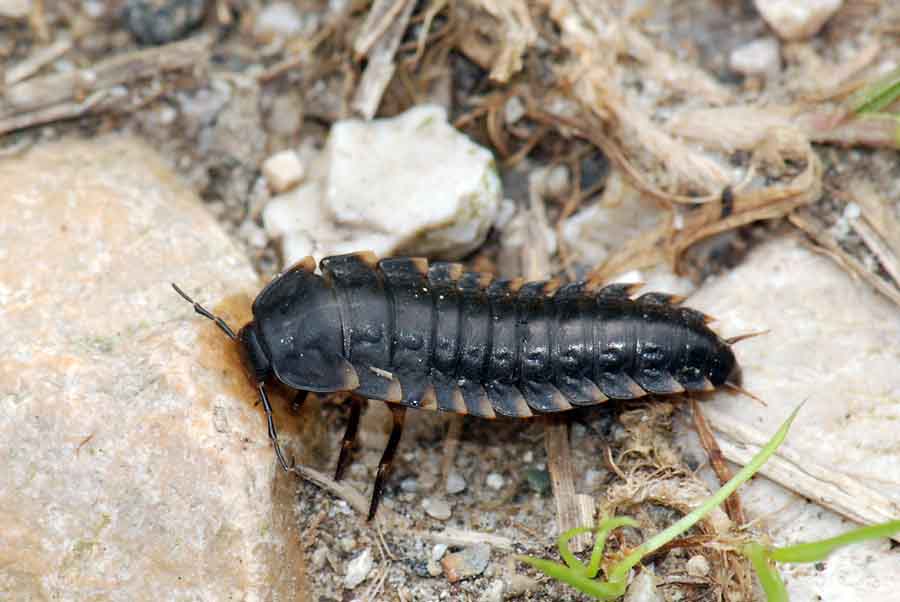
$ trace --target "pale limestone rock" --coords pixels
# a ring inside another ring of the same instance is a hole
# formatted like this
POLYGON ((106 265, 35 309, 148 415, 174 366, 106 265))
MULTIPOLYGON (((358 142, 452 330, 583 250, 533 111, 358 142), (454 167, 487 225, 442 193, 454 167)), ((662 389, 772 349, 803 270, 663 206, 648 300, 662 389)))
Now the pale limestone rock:
MULTIPOLYGON (((795 465, 805 474, 827 474, 831 483, 850 483, 871 494, 855 496, 853 504, 857 509, 882 510, 882 521, 900 516, 900 450, 896 426, 900 417, 900 344, 900 314, 895 306, 863 283, 854 279, 827 257, 816 253, 794 239, 772 241, 751 253, 742 265, 704 286, 691 300, 689 304, 719 319, 713 326, 724 336, 766 330, 770 333, 738 343, 734 350, 743 370, 743 386, 767 402, 766 408, 742 396, 721 392, 702 407, 727 458, 733 449, 751 449, 767 440, 800 402, 806 401, 780 450, 760 471, 765 475, 774 466, 795 465), (751 439, 736 435, 732 425, 759 433, 751 439)), ((889 542, 881 539, 836 550, 818 570, 807 564, 779 565, 792 600, 824 600, 859 601, 896 599, 896 584, 900 579, 900 548, 891 550, 889 542)), ((760 518, 777 546, 834 536, 859 526, 759 476, 739 490, 749 519, 760 518)), ((691 429, 680 436, 696 459, 707 460, 691 429)), ((784 484, 796 488, 796 479, 784 484)))
POLYGON ((769 76, 776 75, 780 69, 780 50, 778 42, 775 38, 766 36, 752 41, 733 50, 729 58, 729 65, 732 70, 750 76, 769 76))
POLYGON ((286 191, 295 186, 302 180, 305 174, 305 168, 297 153, 292 150, 285 150, 272 155, 264 161, 261 167, 262 172, 271 191, 277 194, 286 191))
POLYGON ((830 17, 839 10, 842 5, 842 0, 755 0, 757 9, 769 25, 784 40, 798 40, 808 38, 816 34, 830 17))
POLYGON ((263 212, 263 221, 271 236, 281 238, 286 264, 291 264, 307 254, 320 258, 327 255, 369 249, 382 256, 407 254, 456 259, 475 249, 482 243, 499 212, 501 186, 490 151, 476 145, 449 125, 443 108, 435 106, 418 106, 395 118, 367 122, 351 120, 336 123, 333 127, 324 153, 311 164, 307 181, 296 189, 272 199, 263 212))
POLYGON ((273 488, 274 461, 261 412, 253 406, 254 392, 242 373, 235 347, 211 322, 198 317, 168 284, 174 280, 237 328, 248 317, 250 299, 259 289, 252 268, 195 197, 151 149, 129 138, 105 137, 92 142, 76 141, 46 144, 22 157, 0 160, 3 200, 0 207, 0 463, 0 592, 12 592, 12 600, 153 601, 183 599, 262 601, 305 598, 304 569, 292 522, 295 482, 281 475, 273 488))

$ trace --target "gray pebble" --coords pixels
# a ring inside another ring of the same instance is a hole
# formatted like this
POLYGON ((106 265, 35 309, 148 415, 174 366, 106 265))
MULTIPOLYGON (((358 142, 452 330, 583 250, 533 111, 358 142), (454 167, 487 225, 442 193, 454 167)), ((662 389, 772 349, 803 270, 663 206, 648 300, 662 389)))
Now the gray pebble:
POLYGON ((452 583, 471 577, 477 576, 484 572, 489 563, 491 550, 489 545, 485 544, 476 544, 461 551, 446 555, 441 562, 447 579, 452 583))
POLYGON ((493 472, 488 475, 486 481, 487 486, 495 490, 501 490, 505 482, 503 476, 498 473, 493 472))
POLYGON ((440 520, 446 520, 450 518, 452 513, 452 509, 449 503, 445 500, 438 498, 426 498, 423 502, 423 506, 426 513, 433 518, 440 520))
POLYGON ((467 484, 461 474, 456 471, 450 471, 447 476, 446 485, 446 490, 448 494, 455 494, 463 492, 466 488, 467 484))

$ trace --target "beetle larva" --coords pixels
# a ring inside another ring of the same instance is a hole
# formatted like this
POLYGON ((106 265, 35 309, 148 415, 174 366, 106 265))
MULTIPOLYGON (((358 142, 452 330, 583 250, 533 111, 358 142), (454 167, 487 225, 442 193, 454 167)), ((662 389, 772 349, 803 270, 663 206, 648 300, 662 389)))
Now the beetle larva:
POLYGON ((267 415, 269 431, 280 465, 289 468, 279 446, 264 382, 273 379, 301 392, 352 392, 351 414, 336 472, 336 480, 342 476, 359 422, 360 398, 387 401, 395 420, 378 472, 368 517, 373 519, 402 430, 405 408, 439 410, 493 419, 498 415, 520 418, 613 400, 709 390, 739 380, 739 371, 730 344, 708 328, 705 314, 678 305, 680 297, 652 292, 631 299, 632 285, 613 284, 601 288, 586 281, 559 286, 556 282, 491 281, 489 275, 465 272, 459 263, 429 263, 421 258, 394 258, 378 260, 369 252, 327 257, 320 262, 321 275, 316 274, 314 259, 305 259, 269 283, 253 302, 253 320, 236 333, 175 286, 177 292, 240 344, 245 362, 254 378, 267 415))

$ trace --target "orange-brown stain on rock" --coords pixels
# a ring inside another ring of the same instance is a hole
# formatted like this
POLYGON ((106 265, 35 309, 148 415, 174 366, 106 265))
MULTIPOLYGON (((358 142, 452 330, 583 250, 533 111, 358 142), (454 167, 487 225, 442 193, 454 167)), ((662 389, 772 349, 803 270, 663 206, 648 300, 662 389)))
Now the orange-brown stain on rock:
MULTIPOLYGON (((300 539, 295 519, 296 479, 277 468, 273 489, 273 528, 278 529, 285 542, 286 548, 281 555, 281 569, 271 573, 271 582, 276 599, 291 599, 303 602, 310 600, 304 553, 299 544, 300 539)), ((259 402, 256 384, 244 364, 238 342, 230 340, 212 321, 204 320, 199 327, 197 361, 202 367, 221 375, 222 391, 255 407, 259 416, 258 437, 268 439, 265 411, 259 402)), ((292 397, 288 389, 270 382, 267 386, 281 445, 289 458, 295 457, 298 462, 303 462, 304 451, 321 447, 321 428, 314 440, 310 440, 310 428, 301 428, 298 416, 290 411, 292 397)), ((210 308, 213 314, 222 318, 235 333, 252 319, 252 300, 247 294, 234 294, 226 297, 210 308)), ((211 408, 211 400, 205 400, 211 408)))

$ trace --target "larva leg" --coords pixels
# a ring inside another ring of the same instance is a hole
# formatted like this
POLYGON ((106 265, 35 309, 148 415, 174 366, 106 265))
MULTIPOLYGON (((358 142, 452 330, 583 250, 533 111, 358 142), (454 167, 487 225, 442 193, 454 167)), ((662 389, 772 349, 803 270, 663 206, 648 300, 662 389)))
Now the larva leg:
POLYGON ((392 464, 403 429, 406 407, 395 404, 386 404, 392 413, 393 419, 393 426, 390 436, 379 465, 374 485, 373 493, 367 520, 370 521, 374 518, 381 498, 385 481, 390 473, 392 464))
POLYGON ((363 399, 355 395, 351 395, 349 399, 350 409, 350 414, 347 427, 344 435, 334 478, 335 481, 340 481, 350 460, 352 449, 356 439, 359 425, 361 411, 363 403, 363 399))

